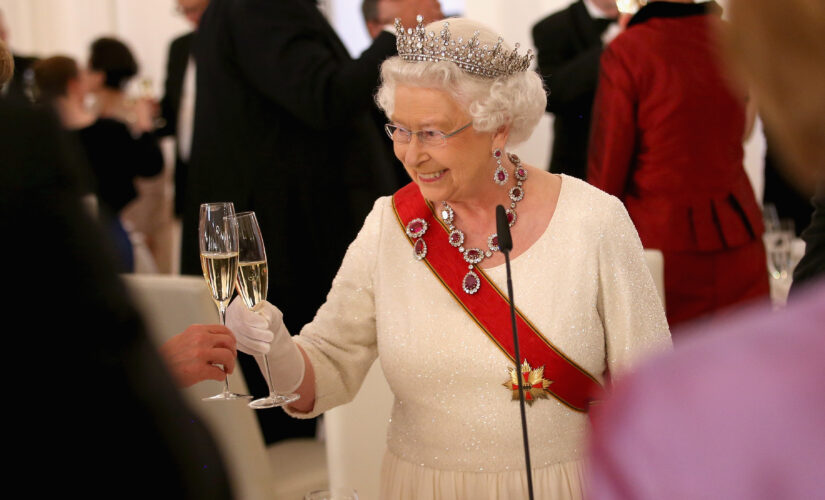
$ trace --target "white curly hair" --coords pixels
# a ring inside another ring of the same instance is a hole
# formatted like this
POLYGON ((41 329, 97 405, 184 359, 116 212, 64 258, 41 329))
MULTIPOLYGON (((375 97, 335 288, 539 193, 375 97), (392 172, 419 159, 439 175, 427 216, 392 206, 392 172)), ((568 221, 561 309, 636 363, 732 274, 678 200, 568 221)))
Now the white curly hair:
MULTIPOLYGON (((381 67, 381 84, 374 99, 389 118, 393 113, 396 86, 401 85, 438 89, 444 91, 459 103, 472 118, 473 126, 477 131, 492 132, 504 125, 510 125, 508 145, 515 145, 528 139, 545 111, 547 95, 542 80, 534 71, 529 70, 502 77, 488 78, 473 75, 462 70, 454 63, 445 61, 435 62, 408 62, 396 56, 386 60, 381 67)), ((477 30, 480 44, 495 45, 499 36, 489 28, 479 23, 462 18, 451 18, 429 24, 425 29, 439 33, 444 23, 448 22, 452 39, 460 38, 470 39, 477 30)), ((503 50, 511 51, 512 47, 505 42, 501 45, 503 50)))

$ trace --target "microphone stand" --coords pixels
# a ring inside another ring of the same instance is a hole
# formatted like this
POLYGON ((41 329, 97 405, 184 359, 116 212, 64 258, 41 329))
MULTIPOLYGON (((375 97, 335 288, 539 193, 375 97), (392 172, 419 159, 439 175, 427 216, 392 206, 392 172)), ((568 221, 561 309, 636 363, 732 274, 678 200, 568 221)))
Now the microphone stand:
POLYGON ((527 475, 528 495, 530 500, 534 499, 530 456, 523 382, 523 375, 521 367, 521 359, 518 338, 511 275, 509 252, 513 247, 512 240, 505 210, 502 205, 497 205, 496 210, 496 220, 498 245, 505 258, 507 282, 508 296, 510 302, 511 324, 513 335, 520 408, 521 423, 527 475))

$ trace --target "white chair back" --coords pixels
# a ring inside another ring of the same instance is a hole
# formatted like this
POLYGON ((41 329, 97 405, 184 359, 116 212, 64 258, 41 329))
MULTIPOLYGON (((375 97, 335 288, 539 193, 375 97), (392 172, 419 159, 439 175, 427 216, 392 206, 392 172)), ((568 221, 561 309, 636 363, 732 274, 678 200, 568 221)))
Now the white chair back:
POLYGON ((663 256, 661 250, 652 249, 645 249, 644 251, 646 263, 652 276, 661 300, 662 306, 665 307, 664 265, 663 256))
MULTIPOLYGON (((253 410, 243 400, 227 402, 203 402, 201 398, 216 394, 222 390, 222 382, 204 381, 182 391, 189 404, 211 432, 222 454, 231 479, 235 496, 241 499, 271 499, 275 497, 268 456, 260 429, 253 410)), ((151 275, 125 275, 124 280, 135 302, 142 313, 151 336, 159 345, 193 324, 214 324, 219 322, 217 311, 202 278, 194 277, 151 275)), ((238 366, 229 379, 232 390, 243 393, 247 392, 246 384, 238 366)))
POLYGON ((375 362, 368 373, 358 393, 352 402, 327 411, 324 416, 327 444, 327 461, 331 488, 346 487, 357 489, 360 500, 379 500, 379 492, 381 464, 386 448, 386 439, 393 399, 393 395, 387 383, 379 362, 375 362))

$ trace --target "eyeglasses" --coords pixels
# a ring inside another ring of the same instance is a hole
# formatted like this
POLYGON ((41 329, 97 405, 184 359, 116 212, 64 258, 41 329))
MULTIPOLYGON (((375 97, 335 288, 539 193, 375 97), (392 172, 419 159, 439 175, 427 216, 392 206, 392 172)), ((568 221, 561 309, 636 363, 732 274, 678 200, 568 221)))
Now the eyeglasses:
POLYGON ((386 133, 394 142, 402 144, 407 144, 411 142, 413 135, 417 136, 419 141, 423 144, 430 146, 436 146, 443 145, 447 139, 458 134, 472 125, 472 121, 450 133, 445 133, 441 131, 432 129, 426 129, 414 132, 394 124, 386 124, 385 129, 386 133))

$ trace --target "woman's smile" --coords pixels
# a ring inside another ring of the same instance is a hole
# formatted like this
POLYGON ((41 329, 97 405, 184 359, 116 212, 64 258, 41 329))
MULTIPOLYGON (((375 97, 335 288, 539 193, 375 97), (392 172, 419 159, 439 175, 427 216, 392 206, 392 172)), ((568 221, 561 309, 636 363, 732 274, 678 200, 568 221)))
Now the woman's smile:
POLYGON ((438 171, 429 173, 418 173, 417 176, 421 182, 434 182, 442 178, 445 173, 446 173, 448 169, 443 169, 438 171))

